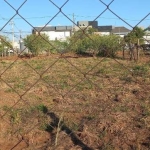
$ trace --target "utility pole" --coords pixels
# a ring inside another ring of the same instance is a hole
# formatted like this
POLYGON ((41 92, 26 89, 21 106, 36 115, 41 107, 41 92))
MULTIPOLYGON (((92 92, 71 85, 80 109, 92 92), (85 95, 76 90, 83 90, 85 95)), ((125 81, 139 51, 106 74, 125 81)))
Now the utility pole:
POLYGON ((75 24, 74 26, 75 21, 74 14, 73 12, 73 34, 75 30, 75 24))
POLYGON ((19 44, 20 47, 18 48, 20 48, 18 52, 17 53, 19 52, 19 54, 22 50, 22 32, 23 31, 19 30, 20 35, 19 44))
POLYGON ((22 31, 20 30, 19 29, 20 35, 20 39, 21 41, 22 37, 21 34, 22 36, 22 31))
POLYGON ((14 21, 12 19, 10 22, 12 33, 12 46, 14 49, 14 21))

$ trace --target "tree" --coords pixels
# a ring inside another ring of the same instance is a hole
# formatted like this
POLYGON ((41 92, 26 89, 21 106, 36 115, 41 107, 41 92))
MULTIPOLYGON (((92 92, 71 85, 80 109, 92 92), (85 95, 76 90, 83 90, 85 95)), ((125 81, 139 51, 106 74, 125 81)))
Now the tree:
POLYGON ((55 53, 61 53, 62 54, 68 52, 67 47, 68 49, 68 41, 67 40, 63 41, 55 40, 56 41, 51 41, 51 43, 52 43, 54 47, 52 48, 52 52, 55 53))
POLYGON ((36 56, 43 52, 44 50, 45 52, 50 50, 52 48, 52 44, 51 46, 49 38, 46 34, 35 35, 37 34, 30 34, 32 35, 28 35, 24 40, 25 46, 29 49, 32 54, 36 56))
POLYGON ((8 49, 12 49, 12 45, 10 43, 7 39, 6 37, 2 36, 0 36, 0 55, 2 56, 7 55, 7 51, 8 49))
POLYGON ((116 35, 106 35, 104 36, 100 36, 98 46, 99 46, 98 49, 98 55, 105 57, 116 57, 118 51, 121 50, 121 44, 120 44, 122 39, 118 36, 116 35))
POLYGON ((93 52, 93 44, 94 46, 93 41, 94 43, 93 39, 94 41, 93 37, 95 36, 99 36, 97 35, 96 35, 93 33, 97 31, 97 29, 89 27, 90 28, 84 28, 75 32, 74 33, 71 37, 68 42, 69 44, 69 48, 74 52, 78 54, 86 54, 90 51, 92 50, 93 52))
POLYGON ((144 42, 143 37, 145 34, 144 30, 142 28, 136 27, 129 33, 124 38, 125 42, 128 43, 130 52, 130 60, 134 59, 135 60, 136 60, 135 56, 135 52, 134 50, 136 47, 137 51, 137 61, 139 58, 139 45, 143 44, 144 42))
POLYGON ((125 42, 135 44, 137 44, 139 40, 139 44, 143 44, 144 40, 143 39, 143 35, 144 37, 145 33, 143 29, 138 27, 135 27, 133 30, 124 37, 125 41, 125 42))
POLYGON ((70 46, 75 53, 80 54, 89 54, 95 56, 97 53, 99 56, 110 57, 115 57, 118 50, 120 50, 120 42, 119 44, 120 37, 119 37, 115 35, 101 36, 97 34, 95 34, 97 30, 90 28, 86 30, 80 30, 76 32, 75 33, 71 38, 70 41, 70 46))

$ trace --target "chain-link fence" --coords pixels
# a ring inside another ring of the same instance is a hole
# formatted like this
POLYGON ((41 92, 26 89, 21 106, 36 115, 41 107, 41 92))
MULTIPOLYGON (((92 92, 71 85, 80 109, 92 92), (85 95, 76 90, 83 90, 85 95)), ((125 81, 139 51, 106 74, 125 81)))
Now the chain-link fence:
MULTIPOLYGON (((146 14, 136 21, 134 26, 129 23, 129 20, 122 18, 120 13, 113 9, 117 0, 112 0, 108 2, 102 0, 92 1, 98 6, 99 10, 92 9, 87 1, 83 2, 83 9, 89 8, 97 13, 90 22, 84 21, 76 23, 74 13, 71 17, 67 12, 67 6, 69 3, 72 7, 82 5, 71 0, 57 2, 49 0, 45 1, 49 9, 55 9, 56 13, 48 18, 44 26, 40 27, 35 27, 34 21, 26 17, 26 13, 36 13, 33 8, 37 6, 35 1, 31 12, 22 13, 24 6, 28 5, 29 0, 20 2, 4 1, 0 0, 1 3, 10 9, 9 19, 1 15, 0 38, 1 53, 0 68, 0 150, 53 150, 51 149, 60 150, 108 150, 112 149, 119 150, 123 149, 126 150, 134 149, 145 150, 150 150, 150 73, 149 36, 148 19, 150 14, 148 9, 146 14), (17 26, 12 20, 19 16, 19 20, 23 21, 25 25, 30 26, 33 33, 28 33, 27 37, 22 38, 22 34, 19 29, 19 35, 20 45, 24 39, 25 45, 21 45, 18 49, 15 48, 14 39, 15 33, 13 26, 17 26), (96 27, 96 21, 108 12, 130 29, 123 27, 115 28, 111 26, 96 27), (59 13, 70 22, 71 26, 55 26, 55 28, 48 25, 56 18, 59 13), (44 33, 46 28, 56 33, 60 32, 67 35, 64 40, 60 39, 50 40, 44 33), (141 30, 137 27, 146 20, 147 27, 146 30, 141 30), (6 32, 7 25, 11 25, 11 32, 6 32), (138 36, 142 31, 146 32, 146 36, 142 34, 142 38, 138 36), (131 32, 130 36, 126 36, 126 40, 122 37, 131 32), (6 35, 7 34, 9 38, 13 37, 12 44, 6 35), (14 3, 18 3, 19 6, 14 7, 14 3), (44 48, 44 52, 40 53, 42 48, 44 48), (59 3, 62 3, 60 7, 59 3)), ((47 8, 43 5, 39 11, 43 11, 47 8)), ((148 0, 142 4, 145 6, 149 4, 148 0)), ((124 1, 124 5, 131 1, 124 1)), ((140 12, 144 9, 142 5, 140 12)), ((129 8, 124 8, 122 12, 129 8)))

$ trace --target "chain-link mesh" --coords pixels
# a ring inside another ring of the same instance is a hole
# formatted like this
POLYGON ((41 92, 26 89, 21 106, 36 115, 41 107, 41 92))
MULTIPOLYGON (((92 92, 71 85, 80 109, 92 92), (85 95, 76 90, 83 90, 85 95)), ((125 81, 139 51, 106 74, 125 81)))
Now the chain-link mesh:
MULTIPOLYGON (((23 149, 38 150, 50 150, 54 149, 63 150, 77 150, 81 149, 85 150, 120 149, 140 149, 146 150, 150 149, 150 69, 149 50, 143 50, 141 46, 136 49, 140 51, 140 55, 136 54, 132 55, 132 49, 124 50, 122 56, 122 51, 119 51, 115 57, 111 57, 110 53, 106 53, 105 57, 94 55, 78 55, 69 50, 78 43, 81 37, 86 38, 92 43, 95 43, 95 39, 90 36, 86 31, 90 26, 82 28, 66 13, 65 8, 71 0, 64 1, 60 7, 55 1, 50 0, 46 2, 52 8, 56 9, 56 14, 51 17, 39 31, 32 22, 19 12, 27 5, 28 0, 23 1, 18 8, 14 7, 10 1, 3 0, 3 4, 7 5, 15 14, 11 14, 9 19, 5 21, 5 16, 1 16, 5 23, 0 28, 1 33, 9 23, 13 24, 12 20, 17 16, 35 31, 39 34, 28 43, 31 44, 39 37, 53 49, 57 52, 46 56, 42 53, 40 56, 32 57, 32 51, 24 56, 25 48, 19 54, 14 47, 13 51, 16 55, 6 56, 6 52, 1 52, 0 71, 0 150, 19 150, 23 149), (53 41, 49 41, 41 34, 42 30, 50 24, 59 14, 63 15, 74 27, 77 26, 82 33, 74 37, 70 44, 62 50, 55 45, 53 41)), ((108 3, 102 0, 98 0, 99 7, 105 7, 102 11, 97 10, 97 15, 92 19, 93 23, 104 14, 109 12, 125 24, 131 28, 131 32, 149 17, 150 13, 145 14, 133 27, 127 20, 123 18, 110 7, 115 4, 115 0, 113 0, 108 3)), ((0 34, 1 44, 4 43, 8 47, 10 43, 0 34)), ((43 6, 40 11, 44 10, 43 6)), ((149 41, 145 39, 148 43, 149 41)))

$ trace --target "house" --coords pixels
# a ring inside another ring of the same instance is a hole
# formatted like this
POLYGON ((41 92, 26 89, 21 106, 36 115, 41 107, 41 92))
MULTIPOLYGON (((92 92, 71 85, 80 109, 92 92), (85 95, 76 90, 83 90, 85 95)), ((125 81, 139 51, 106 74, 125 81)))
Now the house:
POLYGON ((110 35, 114 27, 110 25, 106 26, 97 26, 97 28, 96 28, 98 31, 99 35, 110 35))
POLYGON ((145 36, 143 37, 145 41, 145 44, 150 44, 150 26, 148 27, 145 29, 144 28, 145 36))
POLYGON ((111 32, 113 34, 121 36, 119 37, 123 37, 132 31, 128 29, 125 27, 121 26, 119 27, 114 27, 111 32))
POLYGON ((94 28, 96 28, 98 26, 98 22, 96 21, 77 21, 77 26, 80 27, 85 27, 90 26, 94 28))
POLYGON ((33 34, 38 34, 38 32, 43 33, 49 36, 50 40, 60 40, 62 41, 66 39, 66 38, 71 36, 72 32, 72 26, 46 26, 44 27, 34 27, 34 29, 32 31, 33 34))
POLYGON ((91 27, 97 29, 96 35, 97 34, 102 35, 108 35, 113 34, 118 35, 122 37, 123 37, 128 34, 131 30, 127 29, 127 28, 122 26, 120 27, 115 27, 111 25, 102 26, 98 26, 98 22, 96 21, 78 21, 77 23, 77 27, 74 29, 79 30, 80 28, 91 27))
POLYGON ((105 26, 98 26, 98 22, 96 21, 77 21, 77 24, 72 26, 52 26, 38 27, 34 27, 32 31, 33 34, 38 34, 38 32, 43 33, 44 33, 49 36, 50 40, 58 40, 63 41, 67 39, 69 37, 75 32, 73 31, 77 31, 81 29, 88 28, 93 28, 97 29, 97 32, 94 33, 101 35, 106 35, 115 34, 120 36, 123 37, 129 33, 131 31, 125 27, 115 27, 111 25, 105 26))

